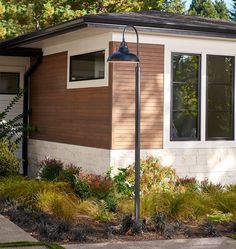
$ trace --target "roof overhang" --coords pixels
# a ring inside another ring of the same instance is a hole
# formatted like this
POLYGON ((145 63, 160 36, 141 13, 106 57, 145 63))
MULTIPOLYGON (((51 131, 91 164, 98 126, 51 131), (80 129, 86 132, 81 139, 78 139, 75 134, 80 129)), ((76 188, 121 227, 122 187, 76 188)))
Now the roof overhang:
POLYGON ((236 39, 236 25, 232 22, 220 21, 197 17, 182 16, 171 14, 171 18, 168 18, 168 14, 150 15, 144 15, 144 19, 140 17, 144 14, 134 13, 118 13, 114 14, 110 14, 88 15, 47 28, 29 33, 21 36, 0 42, 0 50, 23 46, 30 46, 30 44, 53 37, 54 37, 84 28, 91 27, 115 29, 120 29, 123 25, 131 24, 137 27, 140 31, 166 33, 181 35, 213 37, 219 37, 229 39, 236 39))

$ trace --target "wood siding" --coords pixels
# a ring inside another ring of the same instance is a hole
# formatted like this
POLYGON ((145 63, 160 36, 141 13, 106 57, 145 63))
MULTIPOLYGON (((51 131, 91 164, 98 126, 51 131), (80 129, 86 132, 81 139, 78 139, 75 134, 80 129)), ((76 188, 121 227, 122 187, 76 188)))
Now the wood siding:
POLYGON ((30 123, 38 127, 38 132, 34 132, 30 137, 36 139, 70 144, 101 148, 111 148, 111 94, 110 87, 87 88, 73 89, 67 89, 67 52, 45 56, 42 63, 33 74, 31 78, 30 101, 30 105, 32 109, 32 113, 30 119, 30 123))
MULTIPOLYGON (((144 44, 140 44, 141 78, 141 149, 148 149, 163 148, 163 85, 164 67, 164 45, 144 44)), ((135 64, 112 64, 110 68, 112 72, 110 75, 110 81, 112 84, 112 97, 113 101, 112 118, 112 149, 130 149, 134 148, 134 124, 135 102, 135 64)), ((117 50, 120 43, 114 42, 110 42, 110 52, 117 50)), ((136 52, 136 44, 129 44, 130 50, 136 52)))

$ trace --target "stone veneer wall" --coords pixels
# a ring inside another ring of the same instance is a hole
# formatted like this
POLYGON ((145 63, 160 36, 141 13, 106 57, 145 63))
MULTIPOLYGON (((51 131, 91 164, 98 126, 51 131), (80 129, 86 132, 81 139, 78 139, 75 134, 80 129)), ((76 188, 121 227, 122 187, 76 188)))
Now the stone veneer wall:
MULTIPOLYGON (((207 177, 212 181, 216 183, 220 182, 223 184, 236 183, 236 148, 200 149, 192 149, 169 149, 141 150, 141 156, 144 157, 151 155, 156 156, 160 158, 162 164, 166 166, 173 166, 179 176, 197 177, 197 179, 202 180, 207 177)), ((73 163, 81 167, 85 170, 99 174, 106 172, 111 165, 113 168, 115 173, 118 167, 125 167, 134 162, 134 150, 111 150, 59 143, 50 142, 30 139, 29 144, 29 160, 30 164, 29 171, 30 175, 35 175, 38 170, 36 164, 47 156, 47 157, 56 158, 68 163, 73 163)))

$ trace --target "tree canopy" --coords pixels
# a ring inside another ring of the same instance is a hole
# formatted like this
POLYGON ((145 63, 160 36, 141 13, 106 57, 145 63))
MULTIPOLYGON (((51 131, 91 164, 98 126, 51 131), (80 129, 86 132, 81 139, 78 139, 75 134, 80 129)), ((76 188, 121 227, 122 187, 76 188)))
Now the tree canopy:
MULTIPOLYGON (((146 10, 153 9, 157 10, 183 14, 196 15, 213 18, 224 19, 229 19, 229 12, 224 1, 225 0, 217 0, 213 2, 210 0, 192 0, 189 10, 186 10, 185 1, 183 0, 105 0, 40 0, 0 0, 0 39, 3 39, 16 36, 27 32, 40 29, 87 14, 92 14, 108 12, 124 12, 146 10)), ((231 13, 231 17, 236 20, 236 0, 234 0, 234 7, 235 11, 231 13)))

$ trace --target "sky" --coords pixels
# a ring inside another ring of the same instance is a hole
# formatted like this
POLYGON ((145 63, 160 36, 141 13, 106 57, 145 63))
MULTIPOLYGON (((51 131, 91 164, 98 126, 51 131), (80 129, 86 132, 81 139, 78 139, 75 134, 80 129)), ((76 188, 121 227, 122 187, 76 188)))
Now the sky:
MULTIPOLYGON (((229 10, 230 9, 232 8, 232 0, 225 0, 225 1, 229 10)), ((186 0, 186 7, 188 8, 190 4, 192 1, 193 0, 186 0)))

